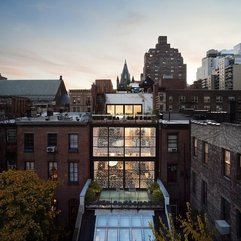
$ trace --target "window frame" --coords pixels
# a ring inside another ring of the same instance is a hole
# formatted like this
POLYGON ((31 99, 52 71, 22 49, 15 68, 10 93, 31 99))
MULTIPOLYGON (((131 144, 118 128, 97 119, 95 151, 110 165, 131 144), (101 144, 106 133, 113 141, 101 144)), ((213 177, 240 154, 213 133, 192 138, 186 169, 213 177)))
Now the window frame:
POLYGON ((34 133, 24 133, 24 152, 34 152, 34 133))
POLYGON ((209 144, 206 142, 204 142, 203 145, 203 163, 206 164, 208 163, 208 159, 209 149, 209 144))
POLYGON ((231 216, 230 218, 231 205, 229 201, 223 197, 221 195, 221 218, 226 221, 226 222, 230 224, 230 222, 231 216))
POLYGON ((33 161, 25 161, 25 170, 35 170, 35 162, 33 161))
POLYGON ((168 133, 167 136, 167 150, 169 153, 178 152, 178 134, 174 133, 168 133), (175 137, 177 138, 173 138, 173 139, 169 137, 175 137))
POLYGON ((10 129, 7 129, 6 137, 7 139, 7 143, 12 144, 16 144, 17 140, 17 130, 13 128, 8 128, 10 129))
POLYGON ((228 178, 232 177, 231 176, 231 152, 225 149, 223 149, 223 175, 228 178))
POLYGON ((57 146, 57 137, 58 139, 57 133, 48 133, 47 136, 47 146, 50 147, 57 146))
POLYGON ((208 195, 207 186, 207 182, 204 180, 202 180, 201 185, 201 203, 202 207, 208 208, 207 207, 207 193, 208 195))
POLYGON ((58 162, 56 161, 48 161, 48 178, 52 180, 57 180, 58 178, 58 162), (50 173, 54 171, 55 171, 54 173, 50 173), (53 169, 54 167, 55 169, 55 170, 53 169))
POLYGON ((195 137, 193 137, 193 156, 197 156, 198 148, 198 139, 195 137))
POLYGON ((199 98, 197 97, 199 96, 195 95, 191 97, 192 102, 193 102, 197 103, 199 98))
POLYGON ((79 162, 77 161, 69 161, 68 164, 68 181, 70 184, 79 183, 79 162), (75 175, 76 174, 78 175, 75 175))
POLYGON ((196 172, 192 171, 192 192, 196 197, 196 185, 197 181, 196 172))
POLYGON ((68 136, 68 151, 71 152, 78 152, 79 150, 79 134, 77 133, 69 133, 68 136), (77 137, 76 139, 73 137, 77 137))

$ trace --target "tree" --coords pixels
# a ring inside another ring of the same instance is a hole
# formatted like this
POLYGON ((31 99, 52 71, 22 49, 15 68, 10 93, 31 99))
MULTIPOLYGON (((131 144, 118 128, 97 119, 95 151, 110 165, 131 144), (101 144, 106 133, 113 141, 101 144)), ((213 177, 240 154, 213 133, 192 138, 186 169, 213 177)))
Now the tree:
POLYGON ((57 182, 50 180, 46 181, 38 177, 38 175, 33 171, 10 170, 5 172, 0 173, 0 240, 3 241, 29 241, 33 240, 37 241, 48 240, 54 240, 53 234, 54 226, 54 219, 56 216, 57 212, 54 206, 54 192, 57 187, 57 182))
POLYGON ((158 231, 155 230, 153 225, 151 225, 152 230, 155 238, 155 241, 187 241, 213 241, 213 230, 211 230, 211 226, 208 220, 206 215, 196 214, 193 212, 189 203, 187 203, 187 209, 186 216, 184 217, 179 217, 178 220, 178 225, 174 225, 172 218, 170 218, 170 230, 160 219, 160 227, 158 231))

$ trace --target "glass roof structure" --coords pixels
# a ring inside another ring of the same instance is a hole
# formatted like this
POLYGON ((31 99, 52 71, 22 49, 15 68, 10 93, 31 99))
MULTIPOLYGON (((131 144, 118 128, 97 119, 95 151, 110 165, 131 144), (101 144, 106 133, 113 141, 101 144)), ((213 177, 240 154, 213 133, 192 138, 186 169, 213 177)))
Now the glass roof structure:
POLYGON ((94 241, 150 241, 154 240, 154 236, 150 227, 150 223, 154 223, 153 222, 154 211, 141 211, 115 210, 112 211, 108 210, 96 210, 95 214, 96 216, 96 220, 94 237, 94 241))

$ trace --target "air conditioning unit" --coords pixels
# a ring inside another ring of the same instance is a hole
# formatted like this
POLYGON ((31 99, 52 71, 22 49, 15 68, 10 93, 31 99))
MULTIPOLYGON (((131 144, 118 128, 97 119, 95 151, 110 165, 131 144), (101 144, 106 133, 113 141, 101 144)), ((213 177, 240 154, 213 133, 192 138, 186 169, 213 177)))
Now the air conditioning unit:
POLYGON ((218 231, 221 235, 226 235, 230 233, 230 225, 224 220, 215 220, 215 226, 218 231))
POLYGON ((168 148, 168 152, 177 152, 177 148, 168 148))
POLYGON ((48 146, 46 149, 47 152, 49 153, 53 153, 57 151, 57 150, 56 146, 48 146))

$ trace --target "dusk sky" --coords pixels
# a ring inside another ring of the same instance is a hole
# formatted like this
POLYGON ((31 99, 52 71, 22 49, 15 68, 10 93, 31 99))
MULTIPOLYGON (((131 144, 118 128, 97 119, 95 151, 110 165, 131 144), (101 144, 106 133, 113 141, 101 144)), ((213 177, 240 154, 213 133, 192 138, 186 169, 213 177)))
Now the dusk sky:
POLYGON ((187 80, 189 84, 195 80, 197 68, 201 65, 201 60, 209 49, 232 49, 234 45, 241 43, 241 0, 235 0, 141 0, 0 0, 0 28, 1 32, 0 45, 0 73, 9 79, 57 79, 62 74, 67 89, 90 88, 95 79, 105 78, 111 79, 115 88, 116 78, 121 72, 126 58, 130 74, 138 81, 144 64, 144 54, 151 48, 155 47, 159 36, 166 36, 172 48, 177 48, 181 53, 187 66, 187 80))

